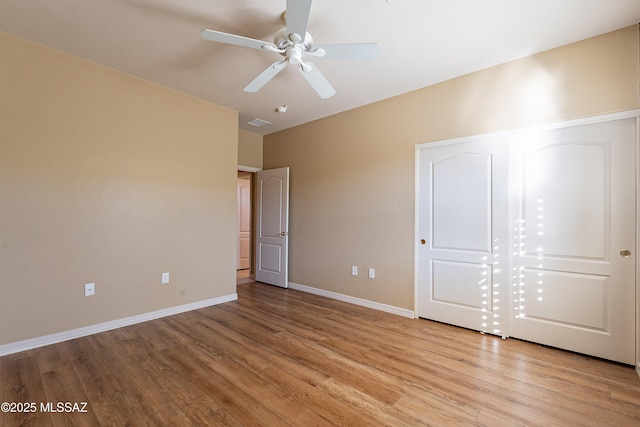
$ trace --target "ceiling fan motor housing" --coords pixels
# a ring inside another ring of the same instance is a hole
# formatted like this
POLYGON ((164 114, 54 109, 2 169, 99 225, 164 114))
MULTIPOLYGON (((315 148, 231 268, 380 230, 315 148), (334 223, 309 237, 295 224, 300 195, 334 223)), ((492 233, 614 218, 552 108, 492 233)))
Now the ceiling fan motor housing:
POLYGON ((276 33, 274 37, 274 44, 280 49, 286 49, 295 45, 300 47, 304 50, 308 50, 312 49, 313 43, 313 39, 311 35, 307 32, 303 40, 298 34, 287 34, 286 28, 283 28, 276 33))

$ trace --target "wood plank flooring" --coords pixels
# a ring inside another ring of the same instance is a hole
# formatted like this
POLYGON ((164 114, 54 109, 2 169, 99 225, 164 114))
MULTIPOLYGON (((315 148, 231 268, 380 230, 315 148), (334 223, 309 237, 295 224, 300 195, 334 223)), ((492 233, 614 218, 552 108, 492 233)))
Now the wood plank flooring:
POLYGON ((246 426, 315 426, 334 425, 357 426, 567 426, 640 425, 640 381, 633 368, 512 339, 507 340, 425 320, 413 320, 293 290, 286 290, 241 279, 238 286, 239 300, 0 358, 0 402, 36 403, 34 413, 1 413, 2 426, 196 426, 219 425, 246 426), (86 412, 51 412, 59 403, 86 403, 86 412))

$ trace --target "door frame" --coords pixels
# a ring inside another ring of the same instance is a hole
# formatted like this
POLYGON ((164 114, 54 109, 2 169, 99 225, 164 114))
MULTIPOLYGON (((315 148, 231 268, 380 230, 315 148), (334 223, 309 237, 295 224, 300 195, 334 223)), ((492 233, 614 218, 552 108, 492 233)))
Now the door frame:
MULTIPOLYGON (((250 251, 251 252, 250 259, 250 263, 249 274, 250 278, 255 279, 255 230, 256 226, 255 203, 255 173, 256 173, 264 169, 250 166, 237 165, 237 172, 248 172, 252 174, 251 179, 251 213, 250 211, 251 220, 250 251)), ((235 248, 236 254, 239 248, 235 248)))
POLYGON ((636 348, 635 369, 638 376, 640 376, 640 288, 639 284, 640 272, 640 256, 639 252, 640 248, 640 108, 635 110, 636 126, 636 243, 635 247, 636 269, 636 281, 635 285, 636 295, 636 348))
MULTIPOLYGON (((487 138, 508 138, 512 135, 528 131, 538 131, 558 129, 624 119, 635 118, 636 122, 636 156, 635 179, 636 205, 636 230, 640 230, 640 109, 633 109, 624 111, 604 114, 588 117, 557 122, 543 125, 527 127, 505 131, 474 135, 465 137, 416 144, 414 155, 414 205, 415 209, 414 216, 414 313, 418 314, 419 290, 418 269, 419 263, 419 247, 420 241, 419 228, 420 208, 419 203, 420 151, 427 148, 464 143, 487 138)), ((635 370, 640 377, 640 291, 638 278, 640 277, 640 232, 637 231, 635 253, 636 270, 634 287, 636 298, 636 311, 635 338, 636 342, 635 361, 635 370)))

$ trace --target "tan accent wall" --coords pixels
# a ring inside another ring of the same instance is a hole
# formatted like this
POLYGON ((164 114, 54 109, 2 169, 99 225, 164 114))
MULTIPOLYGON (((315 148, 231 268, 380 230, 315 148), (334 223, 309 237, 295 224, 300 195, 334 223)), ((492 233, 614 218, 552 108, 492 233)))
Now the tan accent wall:
POLYGON ((0 32, 0 242, 0 345, 235 293, 236 215, 236 174, 238 150, 238 121, 236 112, 0 32), (84 297, 84 286, 88 281, 96 284, 96 296, 84 297), (170 285, 161 285, 161 273, 170 272, 170 285))
POLYGON ((273 134, 264 137, 264 169, 286 166, 291 167, 290 264, 290 281, 407 309, 414 309, 415 187, 416 144, 487 133, 635 108, 639 108, 639 88, 638 25, 467 75, 419 90, 273 134), (370 267, 376 268, 376 279, 367 279, 366 270, 370 267), (358 277, 351 276, 351 265, 357 265, 361 271, 358 277))
POLYGON ((263 136, 239 129, 238 152, 238 165, 248 167, 259 169, 262 169, 263 155, 263 136))

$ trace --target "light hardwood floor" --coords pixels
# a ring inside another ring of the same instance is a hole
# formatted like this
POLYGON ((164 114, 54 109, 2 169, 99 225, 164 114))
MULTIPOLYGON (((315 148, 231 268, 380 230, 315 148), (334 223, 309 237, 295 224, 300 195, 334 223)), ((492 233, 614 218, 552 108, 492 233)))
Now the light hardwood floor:
POLYGON ((215 425, 258 426, 382 425, 493 426, 565 426, 640 425, 640 381, 633 368, 511 339, 507 340, 425 320, 412 320, 309 294, 262 285, 245 279, 238 282, 239 300, 0 358, 0 402, 36 402, 36 413, 3 413, 2 425, 155 426, 198 426, 215 425), (40 405, 49 402, 87 403, 87 413, 42 412, 40 405))

